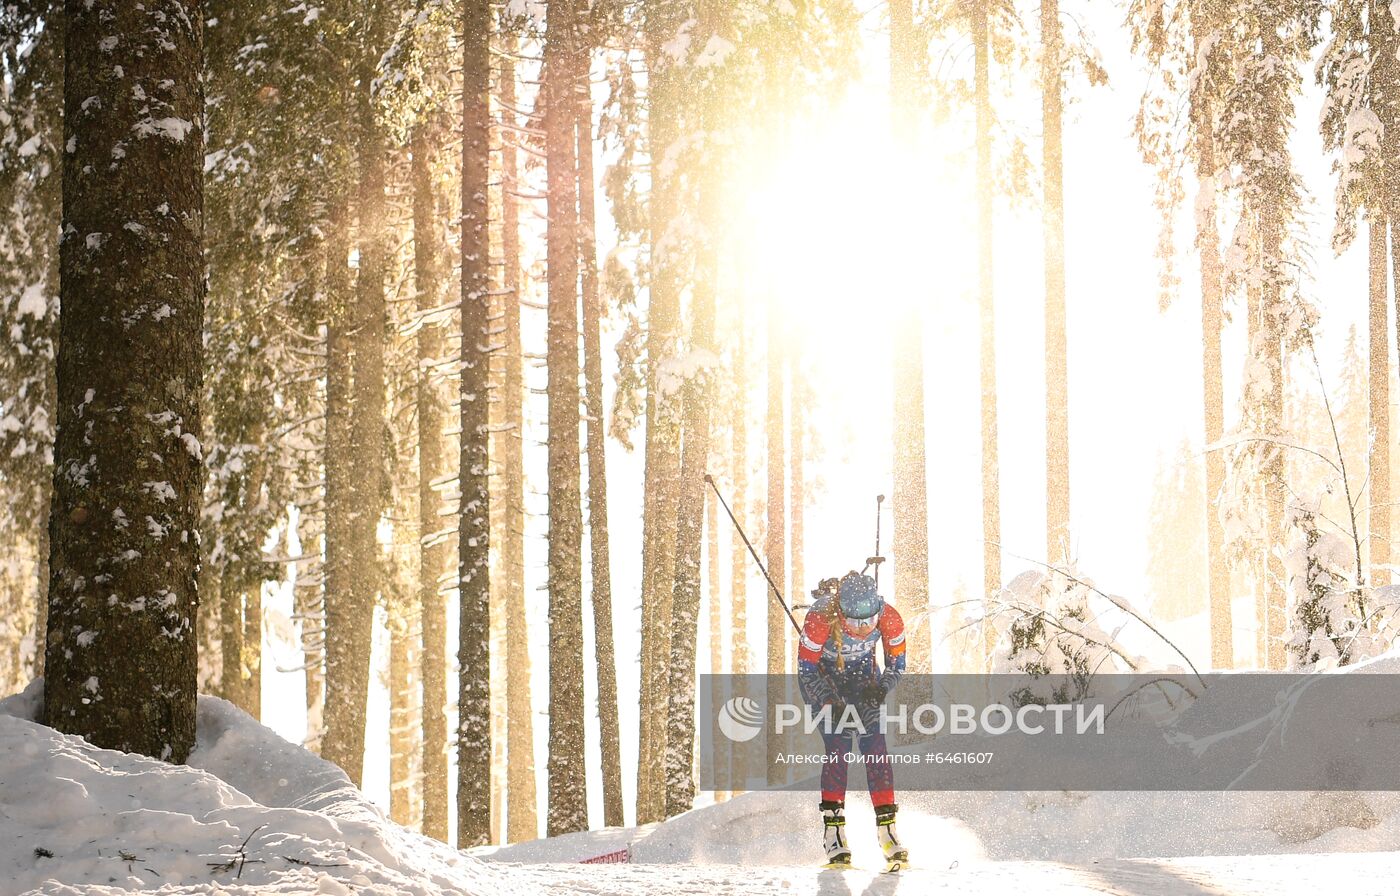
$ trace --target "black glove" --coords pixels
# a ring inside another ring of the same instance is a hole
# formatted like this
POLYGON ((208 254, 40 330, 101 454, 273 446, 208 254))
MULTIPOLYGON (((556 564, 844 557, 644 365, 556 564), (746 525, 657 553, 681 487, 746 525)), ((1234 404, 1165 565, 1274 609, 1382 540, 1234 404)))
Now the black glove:
POLYGON ((879 704, 883 702, 886 696, 885 688, 877 682, 873 682, 863 687, 860 697, 863 704, 879 704))

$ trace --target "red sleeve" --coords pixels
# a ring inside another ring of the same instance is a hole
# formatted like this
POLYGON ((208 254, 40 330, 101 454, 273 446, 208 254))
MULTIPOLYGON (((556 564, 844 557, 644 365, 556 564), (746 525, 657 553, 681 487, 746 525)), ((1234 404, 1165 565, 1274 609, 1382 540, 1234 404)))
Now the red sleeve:
POLYGON ((879 623, 885 656, 891 658, 902 655, 906 648, 904 628, 902 617, 892 605, 886 603, 883 609, 879 623))
POLYGON ((805 660, 811 662, 819 661, 825 644, 830 634, 832 622, 828 614, 822 610, 812 609, 806 616, 800 641, 798 654, 799 660, 805 660))

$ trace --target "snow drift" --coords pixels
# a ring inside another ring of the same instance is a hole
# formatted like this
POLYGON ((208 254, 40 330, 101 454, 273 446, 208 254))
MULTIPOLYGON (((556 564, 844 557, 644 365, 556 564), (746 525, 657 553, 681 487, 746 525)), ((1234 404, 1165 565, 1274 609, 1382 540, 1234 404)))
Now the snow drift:
POLYGON ((219 886, 269 892, 389 894, 501 893, 499 872, 484 871, 479 862, 391 823, 358 792, 339 768, 286 741, 227 702, 213 697, 199 697, 197 746, 187 766, 171 765, 136 755, 104 750, 36 723, 43 687, 40 681, 0 705, 0 893, 122 892, 174 888, 173 892, 204 892, 219 886))

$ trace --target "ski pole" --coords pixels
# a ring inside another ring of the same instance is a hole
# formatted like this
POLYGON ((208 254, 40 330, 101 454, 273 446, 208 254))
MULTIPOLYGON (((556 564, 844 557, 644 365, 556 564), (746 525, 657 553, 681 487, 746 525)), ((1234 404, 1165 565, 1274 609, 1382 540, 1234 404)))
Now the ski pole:
POLYGON ((716 495, 762 573, 777 601, 784 611, 800 637, 802 633, 801 626, 797 623, 780 590, 774 582, 738 520, 718 489, 711 475, 705 473, 704 480, 716 495))
POLYGON ((883 561, 880 555, 880 546, 881 512, 883 502, 886 496, 880 493, 877 497, 877 517, 875 531, 875 555, 876 560, 875 564, 874 577, 876 587, 878 592, 879 574, 880 565, 883 561))

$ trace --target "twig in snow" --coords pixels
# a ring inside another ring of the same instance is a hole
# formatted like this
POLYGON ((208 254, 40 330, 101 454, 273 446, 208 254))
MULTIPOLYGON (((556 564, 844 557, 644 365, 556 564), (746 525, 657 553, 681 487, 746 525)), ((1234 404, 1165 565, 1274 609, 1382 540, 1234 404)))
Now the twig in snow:
POLYGON ((241 878, 241 873, 246 863, 262 864, 262 860, 249 859, 246 852, 246 847, 248 843, 255 834, 268 825, 262 824, 253 830, 238 847, 236 855, 227 858, 226 862, 209 863, 209 867, 216 873, 227 872, 237 866, 236 879, 241 878))

